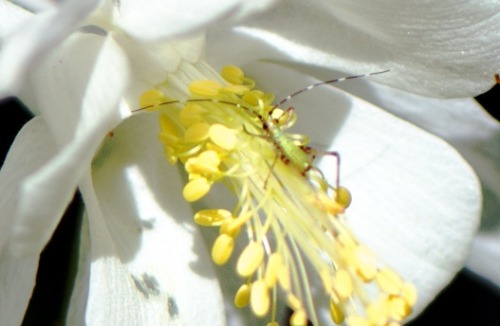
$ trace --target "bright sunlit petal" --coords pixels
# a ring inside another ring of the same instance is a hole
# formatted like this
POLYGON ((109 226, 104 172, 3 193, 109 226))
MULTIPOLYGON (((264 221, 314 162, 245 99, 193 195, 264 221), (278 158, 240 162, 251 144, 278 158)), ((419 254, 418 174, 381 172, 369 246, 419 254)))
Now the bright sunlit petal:
MULTIPOLYGON (((168 167, 162 155, 161 147, 157 140, 158 127, 156 117, 142 115, 129 120, 114 131, 113 136, 106 141, 99 157, 94 161, 93 184, 86 182, 80 186, 88 208, 90 240, 92 246, 89 293, 87 305, 86 320, 90 323, 117 323, 129 321, 140 324, 162 324, 166 323, 192 325, 217 322, 223 318, 224 309, 217 281, 197 229, 190 225, 192 213, 180 197, 181 182, 175 168, 168 167), (108 300, 112 300, 114 305, 103 305, 108 300), (124 312, 120 307, 133 307, 124 312)), ((79 282, 85 282, 85 270, 90 267, 81 266, 83 271, 79 282)), ((79 304, 75 297, 73 304, 79 304)))
POLYGON ((2 71, 0 78, 0 98, 10 95, 16 95, 22 85, 26 76, 46 54, 50 50, 73 31, 85 16, 89 14, 98 4, 97 0, 86 1, 74 0, 60 2, 60 5, 29 18, 29 22, 5 36, 0 53, 0 71, 2 71))
POLYGON ((273 60, 285 60, 356 73, 363 73, 391 69, 391 76, 380 77, 380 82, 415 93, 437 97, 469 97, 484 92, 494 84, 493 75, 500 71, 500 55, 498 31, 500 27, 500 2, 490 0, 457 2, 452 0, 442 1, 424 6, 418 1, 400 3, 390 0, 374 2, 361 1, 316 1, 312 3, 300 1, 287 1, 265 15, 242 25, 214 33, 208 44, 215 62, 233 62, 240 65, 246 64, 256 57, 273 60), (230 39, 232 46, 222 53, 218 50, 230 39))
POLYGON ((39 252, 50 237, 72 196, 82 172, 90 162, 102 139, 107 132, 122 119, 118 110, 118 101, 128 80, 128 70, 126 61, 114 43, 101 41, 90 37, 82 37, 86 42, 79 42, 78 37, 72 38, 65 44, 60 52, 56 52, 38 69, 38 79, 34 77, 33 88, 38 98, 41 113, 60 149, 44 166, 24 180, 20 188, 18 210, 14 218, 15 223, 11 240, 12 248, 19 254, 33 254, 39 252), (74 54, 82 49, 82 45, 87 48, 97 47, 100 51, 95 51, 96 56, 79 56, 74 54), (63 93, 59 90, 69 86, 72 91, 63 93))
POLYGON ((198 33, 211 24, 232 18, 245 16, 265 10, 276 1, 274 0, 262 0, 249 2, 238 0, 223 0, 215 2, 211 1, 175 1, 153 0, 142 1, 122 0, 118 6, 117 23, 122 29, 135 38, 144 40, 148 40, 172 38, 187 34, 198 33))

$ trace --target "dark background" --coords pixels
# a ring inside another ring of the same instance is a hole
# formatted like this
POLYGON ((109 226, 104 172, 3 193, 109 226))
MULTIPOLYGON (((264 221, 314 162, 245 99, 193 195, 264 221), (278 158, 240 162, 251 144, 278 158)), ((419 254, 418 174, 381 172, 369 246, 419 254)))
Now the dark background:
MULTIPOLYGON (((77 193, 50 242, 42 253, 37 278, 37 283, 23 325, 62 325, 64 320, 64 314, 71 290, 71 284, 74 273, 74 258, 77 254, 75 241, 78 237, 82 202, 80 197, 77 193)), ((466 270, 462 270, 455 279, 415 321, 408 324, 412 326, 436 325, 472 325, 495 326, 500 325, 500 289, 490 286, 487 281, 481 279, 466 270)), ((0 121, 0 162, 3 163, 9 147, 20 128, 30 119, 31 115, 13 99, 0 101, 0 108, 5 115, 0 121)), ((496 85, 492 90, 478 97, 477 99, 498 121, 500 114, 500 85, 496 85)))

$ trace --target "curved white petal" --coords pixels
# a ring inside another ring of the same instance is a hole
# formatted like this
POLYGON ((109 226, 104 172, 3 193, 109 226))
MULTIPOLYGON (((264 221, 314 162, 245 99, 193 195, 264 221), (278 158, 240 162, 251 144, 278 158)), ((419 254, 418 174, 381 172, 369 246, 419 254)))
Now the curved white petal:
MULTIPOLYGON (((193 37, 180 41, 151 41, 146 43, 133 39, 122 33, 113 33, 112 36, 126 53, 131 63, 134 78, 132 83, 146 85, 146 87, 151 88, 165 81, 169 73, 175 72, 183 60, 192 63, 197 62, 200 58, 204 49, 205 41, 204 35, 193 37)), ((137 98, 140 94, 131 94, 137 98)), ((126 95, 130 97, 131 93, 126 95)), ((145 88, 140 91, 144 92, 145 88)))
POLYGON ((219 52, 222 60, 227 62, 231 58, 239 63, 246 63, 256 59, 292 60, 297 62, 358 73, 364 73, 390 69, 391 73, 379 78, 383 83, 415 93, 439 97, 469 97, 484 92, 494 84, 493 75, 500 71, 500 37, 498 33, 500 26, 500 2, 490 0, 456 2, 452 0, 434 2, 410 1, 400 2, 388 0, 374 2, 358 1, 288 1, 262 16, 243 25, 215 33, 208 43, 213 53, 219 52))
POLYGON ((4 246, 0 251, 0 288, 2 289, 0 293, 0 313, 3 326, 16 326, 21 324, 35 284, 36 273, 38 265, 38 255, 20 258, 11 256, 4 246))
MULTIPOLYGON (((90 238, 90 256, 87 260, 90 264, 78 280, 76 288, 81 288, 82 283, 88 282, 89 286, 86 307, 86 324, 185 325, 223 325, 224 308, 218 284, 208 254, 197 229, 192 221, 192 212, 182 198, 182 183, 176 168, 169 165, 163 157, 161 145, 157 140, 158 122, 155 114, 143 114, 126 121, 114 131, 114 135, 104 146, 93 166, 93 185, 89 180, 80 185, 88 211, 90 238)), ((76 318, 82 310, 82 303, 75 292, 72 303, 76 318)), ((82 324, 74 318, 67 321, 73 324, 82 324)))
POLYGON ((31 256, 22 258, 12 257, 7 247, 3 245, 10 235, 18 202, 19 190, 24 177, 32 173, 45 164, 56 150, 55 144, 49 133, 44 121, 40 118, 34 118, 25 125, 18 134, 10 149, 7 157, 0 172, 0 289, 0 313, 3 325, 19 325, 22 320, 34 286, 38 261, 38 251, 31 256))
POLYGON ((118 110, 118 102, 128 81, 128 68, 126 60, 120 50, 112 40, 86 35, 76 35, 63 44, 62 48, 55 52, 39 67, 32 80, 34 92, 37 96, 41 114, 60 149, 46 164, 31 174, 26 176, 21 185, 16 210, 13 217, 15 223, 10 243, 16 254, 27 254, 39 252, 51 235, 72 196, 82 172, 89 165, 94 154, 102 139, 122 118, 118 110))
POLYGON ((29 20, 33 15, 32 13, 6 0, 2 0, 0 3, 0 38, 2 38, 2 42, 3 44, 5 36, 11 33, 19 28, 29 20))
POLYGON ((364 83, 360 82, 344 83, 339 86, 393 113, 442 138, 455 147, 474 169, 481 181, 483 196, 483 210, 480 231, 474 240, 470 255, 466 265, 475 272, 500 286, 500 277, 498 266, 500 262, 500 221, 497 216, 500 211, 500 167, 498 163, 500 156, 500 124, 494 119, 473 99, 435 99, 427 98, 388 87, 371 83, 360 88, 355 86, 364 83))
MULTIPOLYGON (((419 299, 415 312, 419 313, 451 279, 464 263, 477 228, 481 209, 481 196, 477 179, 470 168, 454 149, 442 141, 362 100, 330 87, 318 89, 312 94, 297 97, 292 101, 298 116, 297 131, 307 133, 313 140, 322 143, 331 143, 329 149, 338 151, 342 158, 341 172, 343 184, 353 192, 354 202, 346 213, 355 232, 363 242, 367 244, 388 264, 394 267, 407 279, 415 283, 419 291, 419 299)), ((245 70, 253 76, 261 87, 271 90, 287 88, 278 98, 313 82, 302 75, 271 64, 256 64, 245 70)), ((335 168, 334 161, 325 156, 319 165, 325 173, 334 176, 335 168)))
POLYGON ((40 60, 50 50, 74 30, 78 25, 98 4, 98 0, 83 1, 77 0, 69 0, 63 2, 58 6, 33 16, 28 20, 24 20, 25 25, 21 28, 17 28, 4 39, 0 53, 0 70, 2 73, 0 76, 0 98, 10 95, 15 95, 19 90, 26 76, 40 60))
POLYGON ((145 40, 151 40, 161 38, 171 38, 190 33, 197 33, 201 31, 211 24, 229 19, 241 18, 257 12, 261 12, 271 6, 276 0, 243 1, 239 0, 199 1, 188 0, 182 1, 149 0, 145 1, 121 0, 116 11, 116 24, 129 34, 135 38, 145 40))

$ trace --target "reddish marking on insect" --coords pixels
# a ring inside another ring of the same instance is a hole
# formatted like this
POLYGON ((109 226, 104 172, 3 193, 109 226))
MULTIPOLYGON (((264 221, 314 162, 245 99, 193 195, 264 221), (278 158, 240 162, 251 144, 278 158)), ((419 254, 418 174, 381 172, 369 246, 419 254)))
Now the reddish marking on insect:
POLYGON ((496 83, 499 84, 500 84, 500 73, 499 75, 498 73, 494 75, 496 83))

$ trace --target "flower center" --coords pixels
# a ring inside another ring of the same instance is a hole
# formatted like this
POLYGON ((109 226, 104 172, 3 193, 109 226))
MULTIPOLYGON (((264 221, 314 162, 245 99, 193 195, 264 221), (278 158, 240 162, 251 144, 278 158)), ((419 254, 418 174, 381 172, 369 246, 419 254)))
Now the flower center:
POLYGON ((239 67, 229 66, 222 69, 221 76, 208 80, 195 80, 188 85, 189 97, 181 100, 168 98, 158 89, 148 90, 141 98, 141 106, 149 111, 160 111, 160 140, 163 144, 166 159, 171 163, 182 163, 189 179, 183 190, 185 201, 192 202, 202 199, 218 182, 223 183, 239 198, 235 208, 211 208, 198 211, 194 217, 196 224, 220 229, 212 248, 212 260, 218 265, 226 264, 234 255, 236 237, 245 237, 248 243, 236 259, 236 271, 243 281, 235 296, 234 304, 240 308, 249 305, 256 316, 262 317, 270 315, 270 324, 276 324, 277 293, 280 292, 294 312, 291 318, 292 325, 306 325, 309 318, 314 324, 319 324, 309 281, 314 277, 321 281, 325 296, 329 300, 332 320, 336 323, 346 322, 350 325, 396 325, 409 315, 416 300, 416 292, 412 285, 403 281, 394 271, 379 264, 369 250, 358 242, 346 223, 343 213, 350 202, 350 193, 335 180, 333 187, 313 164, 316 152, 307 145, 308 137, 290 134, 284 131, 296 121, 294 110, 283 110, 272 105, 275 95, 255 89, 255 82, 247 77, 239 67), (316 275, 308 275, 305 264, 311 265, 316 275))

